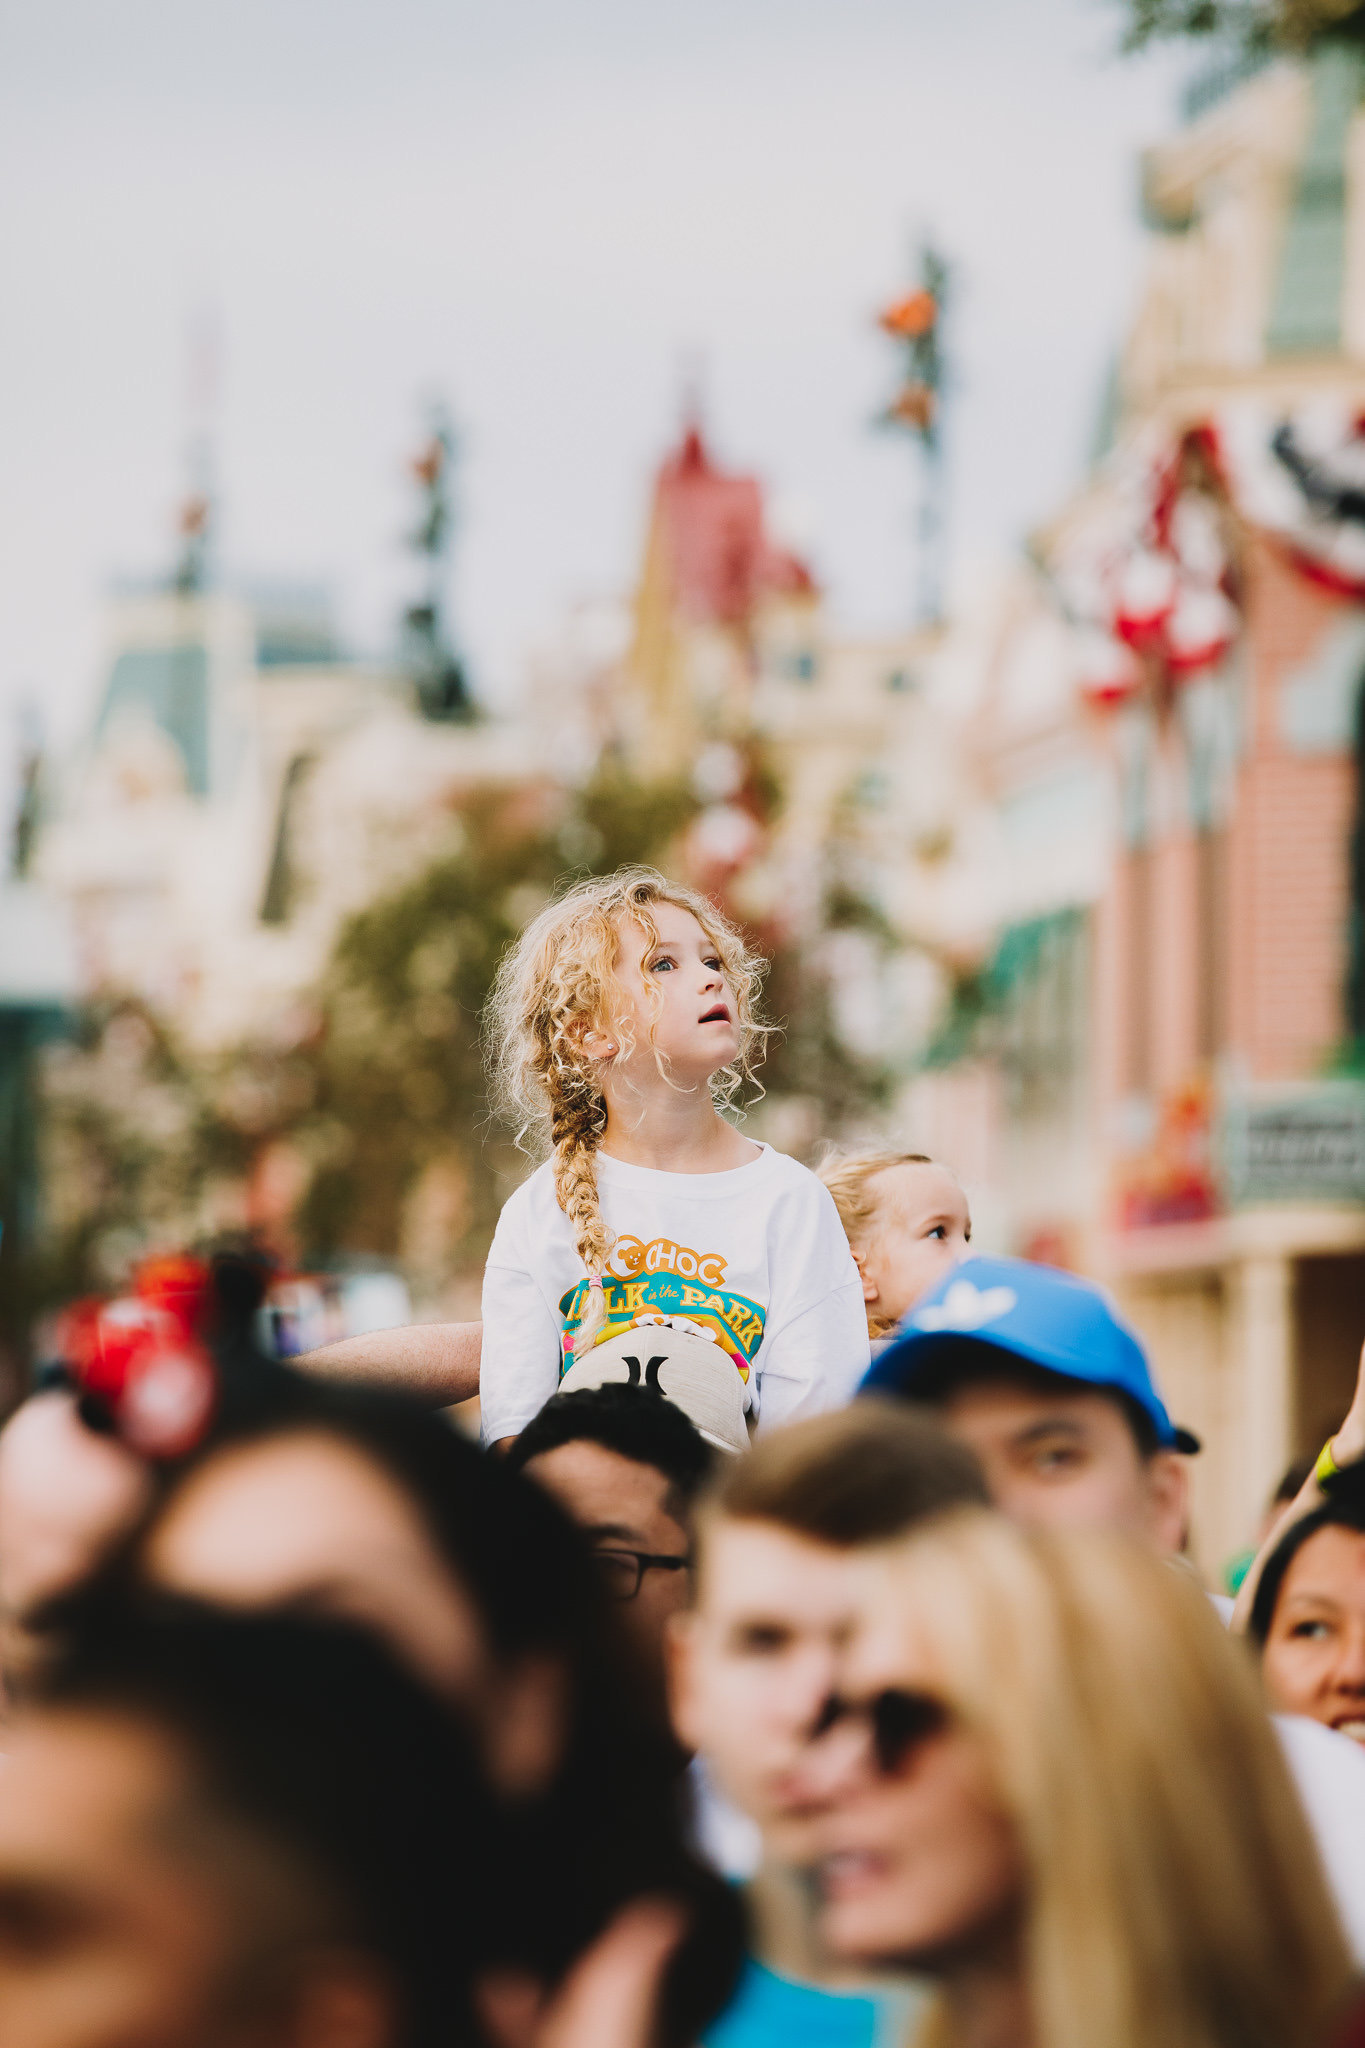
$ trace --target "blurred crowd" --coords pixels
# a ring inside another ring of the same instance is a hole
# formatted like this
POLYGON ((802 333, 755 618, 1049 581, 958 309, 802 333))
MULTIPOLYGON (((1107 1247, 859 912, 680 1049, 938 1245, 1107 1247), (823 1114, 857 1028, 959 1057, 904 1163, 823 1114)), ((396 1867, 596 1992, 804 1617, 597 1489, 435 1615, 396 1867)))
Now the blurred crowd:
POLYGON ((0 2043, 7 2048, 886 2048, 911 2041, 985 2048, 1350 2048, 1365 2035, 1365 1386, 1310 1470, 1289 1475, 1233 1604, 1203 1588, 1188 1555, 1187 1471, 1200 1443, 1168 1413, 1141 1344, 1099 1288, 1046 1266, 973 1254, 967 1197, 950 1172, 917 1152, 851 1152, 814 1173, 745 1138, 714 1078, 743 1071, 757 1022, 743 949, 705 903, 636 873, 563 897, 523 937, 500 984, 491 1049, 527 1109, 544 1093, 546 1162, 508 1202, 490 1255, 482 1323, 377 1334, 282 1362, 262 1347, 266 1262, 247 1248, 147 1261, 126 1297, 70 1310, 30 1393, 0 1435, 0 2043), (478 1392, 482 1444, 443 1410, 478 1392))

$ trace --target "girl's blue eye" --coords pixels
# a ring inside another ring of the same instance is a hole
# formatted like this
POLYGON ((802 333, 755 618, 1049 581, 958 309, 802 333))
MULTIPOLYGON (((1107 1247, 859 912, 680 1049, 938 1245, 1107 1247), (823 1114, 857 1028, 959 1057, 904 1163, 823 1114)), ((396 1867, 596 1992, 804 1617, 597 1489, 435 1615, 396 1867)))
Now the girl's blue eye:
POLYGON ((663 956, 655 961, 652 966, 652 971, 657 971, 663 968, 672 968, 675 964, 669 956, 663 956))

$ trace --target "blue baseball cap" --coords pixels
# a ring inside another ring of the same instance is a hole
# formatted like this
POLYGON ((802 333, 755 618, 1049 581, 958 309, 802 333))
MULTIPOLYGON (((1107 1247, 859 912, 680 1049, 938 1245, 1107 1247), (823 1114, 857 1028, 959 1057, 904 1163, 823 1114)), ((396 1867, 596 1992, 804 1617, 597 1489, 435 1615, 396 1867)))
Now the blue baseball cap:
POLYGON ((951 1381, 953 1365, 987 1363, 992 1353, 1013 1357, 1067 1379, 1127 1396, 1151 1419, 1160 1446, 1192 1454, 1201 1448, 1198 1437, 1174 1424, 1154 1384, 1142 1344, 1097 1286, 1051 1267, 1011 1258, 970 1257, 953 1268, 932 1292, 910 1310, 895 1337, 873 1363, 859 1390, 927 1399, 951 1381))

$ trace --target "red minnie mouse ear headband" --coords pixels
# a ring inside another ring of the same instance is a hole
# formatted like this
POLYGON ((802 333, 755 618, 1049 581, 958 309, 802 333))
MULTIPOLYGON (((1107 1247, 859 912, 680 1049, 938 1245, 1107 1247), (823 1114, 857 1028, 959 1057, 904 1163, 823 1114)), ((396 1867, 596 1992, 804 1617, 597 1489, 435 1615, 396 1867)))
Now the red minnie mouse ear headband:
POLYGON ((112 1300, 92 1298, 75 1303, 62 1315, 56 1336, 59 1372, 77 1392, 82 1417, 91 1428, 115 1435, 137 1454, 156 1461, 183 1458, 204 1440, 218 1406, 218 1372, 205 1337, 213 1318, 214 1295, 211 1269, 205 1261, 177 1254, 145 1260, 136 1270, 132 1294, 112 1300))

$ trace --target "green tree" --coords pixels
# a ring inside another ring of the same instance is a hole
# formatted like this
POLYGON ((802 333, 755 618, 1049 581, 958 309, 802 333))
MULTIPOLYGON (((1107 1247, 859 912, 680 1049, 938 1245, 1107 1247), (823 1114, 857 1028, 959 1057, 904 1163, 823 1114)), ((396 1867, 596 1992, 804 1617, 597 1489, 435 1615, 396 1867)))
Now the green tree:
POLYGON ((51 1044, 39 1056, 38 1145, 43 1197, 38 1242, 0 1260, 0 1340, 15 1358, 22 1356, 34 1317, 51 1304, 111 1287, 130 1256, 152 1244, 173 1245, 196 1236, 214 1180, 241 1176, 250 1158, 250 1135, 214 1102, 213 1071, 179 1045, 165 1023, 144 1003, 123 997, 88 1004, 71 1035, 51 1044))
POLYGON ((1247 53, 1304 52, 1327 40, 1365 41, 1365 0, 1122 0, 1128 22, 1123 37, 1125 49, 1138 50, 1157 40, 1188 37, 1220 40, 1247 53))

